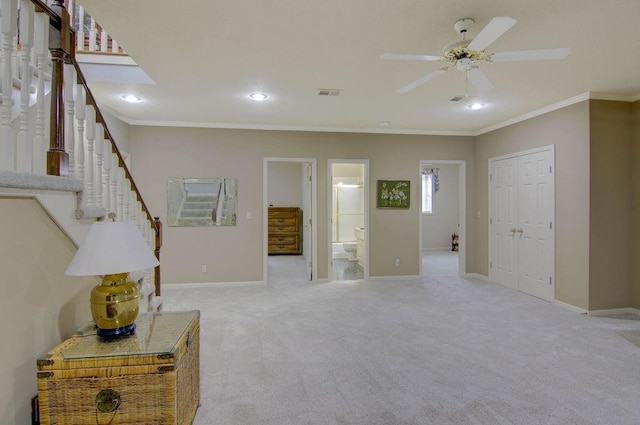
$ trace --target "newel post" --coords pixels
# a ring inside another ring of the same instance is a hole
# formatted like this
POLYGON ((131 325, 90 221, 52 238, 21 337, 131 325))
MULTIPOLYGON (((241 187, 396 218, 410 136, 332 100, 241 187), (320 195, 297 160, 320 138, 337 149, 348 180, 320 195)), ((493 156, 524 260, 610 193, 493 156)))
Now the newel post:
MULTIPOLYGON (((156 230, 155 235, 155 247, 154 252, 157 259, 160 260, 160 251, 162 244, 162 222, 160 221, 160 217, 154 217, 155 226, 156 230)), ((157 296, 161 296, 161 284, 160 265, 156 266, 154 271, 155 295, 157 296)))
POLYGON ((73 55, 74 42, 69 23, 69 15, 62 0, 54 0, 51 5, 51 9, 60 17, 61 23, 59 30, 50 24, 49 43, 49 48, 52 60, 52 77, 50 121, 50 138, 49 149, 47 153, 47 175, 69 176, 69 156, 65 149, 65 124, 64 99, 63 95, 64 89, 64 66, 65 58, 73 55))

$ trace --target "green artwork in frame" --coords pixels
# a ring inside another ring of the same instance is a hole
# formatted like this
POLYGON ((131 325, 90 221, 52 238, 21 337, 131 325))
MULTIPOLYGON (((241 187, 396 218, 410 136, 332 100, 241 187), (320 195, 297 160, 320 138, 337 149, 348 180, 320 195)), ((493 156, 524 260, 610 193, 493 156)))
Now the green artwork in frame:
POLYGON ((410 180, 377 180, 377 208, 402 208, 406 209, 410 208, 410 180))

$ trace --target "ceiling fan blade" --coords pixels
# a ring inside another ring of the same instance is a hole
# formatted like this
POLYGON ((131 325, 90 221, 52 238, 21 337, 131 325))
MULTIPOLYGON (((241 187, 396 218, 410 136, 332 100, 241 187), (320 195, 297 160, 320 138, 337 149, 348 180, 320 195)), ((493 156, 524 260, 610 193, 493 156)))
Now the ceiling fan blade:
POLYGON ((497 52, 492 55, 491 60, 495 62, 506 61, 515 61, 538 60, 563 59, 567 57, 570 53, 570 48, 552 48, 550 49, 545 49, 525 50, 517 51, 497 52))
POLYGON ((425 83, 432 79, 433 79, 442 74, 445 73, 447 68, 445 68, 432 72, 416 80, 401 88, 395 91, 399 94, 404 94, 425 83))
POLYGON ((396 54, 388 53, 380 56, 381 59, 404 60, 409 60, 432 61, 438 61, 443 59, 443 56, 429 55, 407 54, 396 54))
POLYGON ((518 22, 516 19, 509 17, 494 17, 480 32, 471 42, 468 46, 468 50, 481 51, 485 49, 518 22))
POLYGON ((474 86, 479 93, 486 92, 491 90, 495 88, 484 72, 478 68, 474 68, 466 72, 467 76, 474 86))

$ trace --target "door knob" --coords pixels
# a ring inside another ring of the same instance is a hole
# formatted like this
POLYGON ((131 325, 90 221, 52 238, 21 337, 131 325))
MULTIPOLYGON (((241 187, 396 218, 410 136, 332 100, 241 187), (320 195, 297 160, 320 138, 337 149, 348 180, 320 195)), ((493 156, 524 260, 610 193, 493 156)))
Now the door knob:
POLYGON ((515 227, 513 228, 511 228, 510 231, 512 234, 515 234, 517 230, 515 227))
POLYGON ((524 229, 522 228, 518 228, 517 231, 519 233, 522 235, 524 231, 524 229))

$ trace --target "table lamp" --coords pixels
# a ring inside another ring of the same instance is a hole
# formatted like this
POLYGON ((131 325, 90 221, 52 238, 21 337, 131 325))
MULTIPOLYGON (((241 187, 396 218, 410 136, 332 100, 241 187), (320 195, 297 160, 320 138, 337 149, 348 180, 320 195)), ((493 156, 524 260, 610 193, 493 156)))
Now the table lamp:
POLYGON ((143 270, 157 266, 159 262, 133 222, 127 221, 101 221, 93 223, 65 273, 72 276, 103 276, 102 282, 92 289, 90 300, 92 316, 98 329, 98 336, 108 339, 135 333, 135 320, 138 314, 139 294, 139 285, 129 279, 129 272, 143 270))

